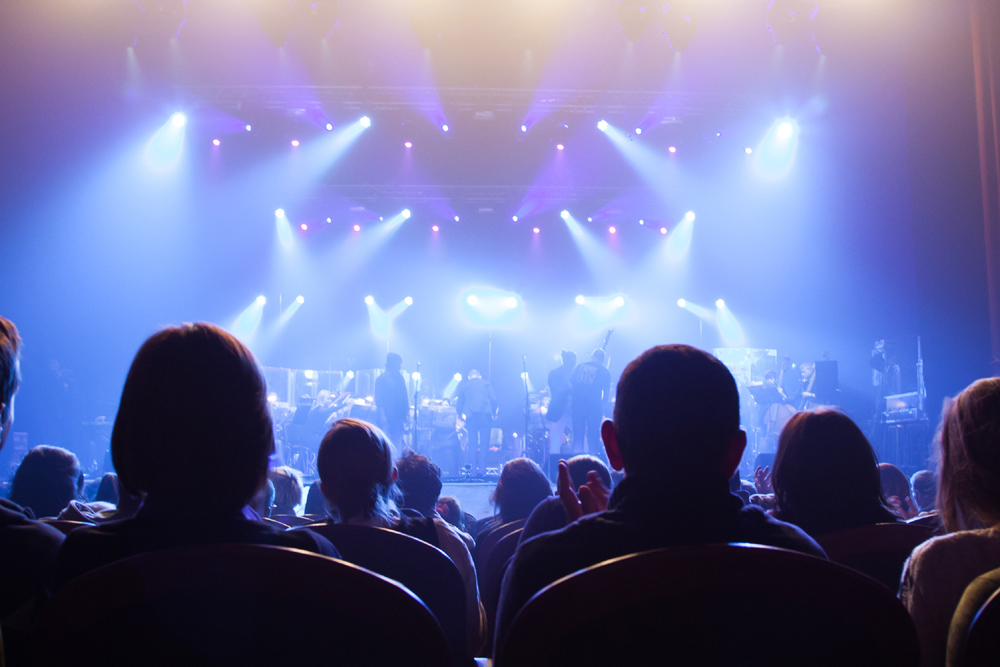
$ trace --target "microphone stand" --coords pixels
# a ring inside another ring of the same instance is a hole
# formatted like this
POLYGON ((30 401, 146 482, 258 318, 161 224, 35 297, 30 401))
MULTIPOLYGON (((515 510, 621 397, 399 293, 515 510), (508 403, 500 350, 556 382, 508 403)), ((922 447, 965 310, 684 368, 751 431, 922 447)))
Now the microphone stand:
POLYGON ((419 402, 420 388, 420 384, 422 381, 422 376, 420 376, 420 362, 418 361, 416 365, 418 367, 416 371, 418 378, 414 380, 414 398, 413 421, 413 428, 411 438, 411 448, 417 452, 417 446, 419 442, 418 433, 419 402))
POLYGON ((522 356, 523 375, 523 379, 525 390, 525 422, 523 438, 522 455, 523 456, 527 455, 528 437, 530 414, 530 397, 528 383, 528 377, 526 367, 526 356, 522 356))

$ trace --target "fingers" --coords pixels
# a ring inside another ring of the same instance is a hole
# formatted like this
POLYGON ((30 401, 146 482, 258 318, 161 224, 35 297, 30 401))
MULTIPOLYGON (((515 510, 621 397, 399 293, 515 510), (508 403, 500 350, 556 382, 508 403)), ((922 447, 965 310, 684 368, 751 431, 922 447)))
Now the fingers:
POLYGON ((558 471, 557 486, 558 494, 566 511, 568 522, 572 522, 581 517, 584 513, 576 493, 572 487, 568 467, 564 460, 560 460, 558 464, 558 471))

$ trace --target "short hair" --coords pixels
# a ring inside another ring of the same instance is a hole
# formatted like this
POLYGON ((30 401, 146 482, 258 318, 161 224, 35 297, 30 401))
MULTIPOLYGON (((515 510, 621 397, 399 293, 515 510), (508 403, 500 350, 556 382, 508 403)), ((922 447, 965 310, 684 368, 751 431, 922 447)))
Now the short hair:
POLYGON ((598 458, 594 456, 584 454, 572 457, 567 461, 567 465, 572 485, 576 489, 586 484, 588 480, 588 472, 595 471, 605 487, 610 489, 612 485, 611 475, 607 466, 598 458))
POLYGON ((94 500, 99 501, 109 502, 117 505, 119 501, 119 490, 117 473, 112 472, 106 472, 102 477, 95 495, 94 500))
POLYGON ((73 500, 81 498, 84 479, 77 456, 64 448, 45 445, 39 445, 28 451, 12 479, 10 498, 13 502, 32 510, 36 518, 55 517, 73 500))
POLYGON ((504 465, 498 482, 490 500, 498 510, 504 523, 527 518, 535 507, 543 500, 552 495, 551 485, 541 469, 533 460, 523 457, 510 460, 504 465))
POLYGON ((463 532, 465 529, 465 514, 457 498, 450 496, 439 497, 437 504, 439 508, 442 504, 448 509, 447 513, 442 513, 443 519, 463 532))
POLYGON ((206 508, 239 509, 248 503, 266 478, 269 457, 274 451, 273 429, 263 379, 252 353, 234 337, 212 324, 197 323, 168 328, 150 337, 138 351, 127 376, 112 434, 111 453, 122 486, 134 494, 185 496, 206 508))
POLYGON ((600 348, 593 350, 592 357, 593 360, 599 363, 603 363, 606 358, 606 354, 604 350, 600 348))
POLYGON ((993 525, 1000 521, 1000 496, 996 491, 1000 486, 1000 378, 978 379, 952 400, 945 402, 939 438, 940 473, 938 492, 938 504, 944 526, 949 532, 993 525))
POLYGON ((268 472, 268 478, 274 486, 274 497, 273 504, 277 514, 293 514, 295 510, 303 501, 303 484, 301 472, 288 466, 280 466, 268 472))
POLYGON ((635 472, 642 468, 655 470, 667 465, 682 466, 685 475, 704 474, 719 467, 732 440, 740 428, 740 402, 735 380, 725 365, 708 353, 688 345, 663 345, 646 350, 625 368, 618 383, 614 415, 614 426, 620 453, 627 471, 635 472))
POLYGON ((402 357, 397 353, 387 353, 385 365, 387 369, 392 367, 398 368, 402 366, 402 357))
POLYGON ((772 477, 778 518, 794 523, 811 535, 815 536, 846 528, 894 520, 882 490, 877 462, 873 449, 861 429, 846 415, 829 408, 794 414, 781 431, 772 477))
POLYGON ((398 471, 398 484, 403 496, 403 506, 421 511, 433 510, 440 494, 442 487, 442 475, 440 467, 429 458, 408 449, 397 462, 396 466, 398 471))
POLYGON ((920 470, 913 474, 910 479, 910 483, 912 491, 912 498, 921 511, 930 511, 935 507, 936 503, 938 481, 938 477, 936 473, 930 470, 920 470))
POLYGON ((317 515, 326 514, 328 507, 327 502, 320 489, 320 480, 315 480, 310 486, 306 496, 306 503, 304 509, 304 514, 309 515, 317 515))
POLYGON ((575 365, 577 360, 577 356, 575 352, 567 350, 561 350, 561 357, 564 364, 569 365, 575 365))
POLYGON ((4 406, 0 413, 0 423, 7 419, 7 412, 10 408, 11 400, 18 390, 20 383, 20 376, 17 362, 20 354, 21 340, 16 326, 10 321, 0 316, 0 401, 4 406))
POLYGON ((317 468, 328 500, 342 522, 357 518, 369 519, 379 517, 388 518, 395 486, 392 479, 393 462, 392 457, 392 448, 387 437, 378 427, 364 421, 349 418, 336 421, 321 441, 317 459, 317 468))

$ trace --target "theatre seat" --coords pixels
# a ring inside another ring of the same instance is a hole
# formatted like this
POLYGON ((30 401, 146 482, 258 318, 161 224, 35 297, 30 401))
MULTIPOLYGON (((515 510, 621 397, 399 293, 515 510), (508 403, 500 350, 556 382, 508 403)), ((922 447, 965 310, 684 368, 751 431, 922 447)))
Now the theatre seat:
POLYGON ((510 533, 523 528, 527 519, 521 519, 503 524, 485 535, 482 539, 477 538, 476 543, 476 547, 474 555, 477 571, 482 568, 485 564, 490 552, 499 540, 510 533))
POLYGON ((496 617, 503 579, 510 561, 517 548, 523 528, 519 528, 508 533, 496 542, 490 551, 481 570, 477 571, 480 584, 480 594, 487 618, 488 637, 486 650, 491 653, 496 621, 496 617))
POLYGON ((89 522, 65 520, 47 518, 45 519, 41 519, 41 522, 45 523, 66 535, 77 529, 84 527, 97 525, 89 522))
POLYGON ((847 529, 819 537, 817 541, 831 560, 861 572, 877 580, 895 594, 898 590, 904 564, 914 548, 934 536, 934 528, 917 524, 899 523, 881 523, 847 529))
POLYGON ((978 577, 967 587, 952 619, 948 638, 947 663, 948 667, 967 667, 994 666, 1000 664, 1000 569, 995 569, 978 577))
POLYGON ((826 560, 783 549, 745 544, 721 544, 663 549, 620 557, 585 569, 556 582, 536 594, 515 617, 505 645, 499 648, 496 665, 526 667, 561 664, 583 666, 675 664, 680 665, 878 665, 882 667, 916 665, 919 657, 917 639, 911 619, 896 597, 872 579, 826 560))
POLYGON ((447 642, 432 614, 413 594, 395 582, 345 562, 299 550, 269 546, 225 544, 159 551, 131 557, 81 576, 58 590, 39 618, 31 643, 36 665, 257 665, 334 664, 437 665, 448 664, 447 642))
POLYGON ((457 567, 443 551, 425 542, 397 531, 384 528, 324 522, 305 527, 329 539, 339 551, 343 559, 401 583, 423 601, 438 620, 447 640, 454 664, 465 664, 467 624, 465 587, 457 567))

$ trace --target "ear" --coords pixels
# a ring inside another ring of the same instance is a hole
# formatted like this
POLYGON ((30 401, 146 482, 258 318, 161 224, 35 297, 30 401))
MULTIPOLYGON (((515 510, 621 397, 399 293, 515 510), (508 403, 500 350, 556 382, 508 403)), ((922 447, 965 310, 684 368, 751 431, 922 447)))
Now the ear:
POLYGON ((398 479, 398 470, 395 465, 394 465, 392 469, 391 478, 391 483, 395 483, 398 479))
POLYGON ((738 467, 747 444, 747 436, 745 431, 739 429, 733 436, 726 450, 723 462, 724 467, 722 472, 727 479, 731 477, 738 467))
POLYGON ((617 435, 612 420, 604 420, 601 427, 601 435, 608 458, 608 460, 614 470, 619 471, 623 470, 623 463, 617 440, 617 435))
POLYGON ((332 495, 332 488, 321 480, 319 487, 321 492, 323 496, 331 505, 334 501, 332 495))

